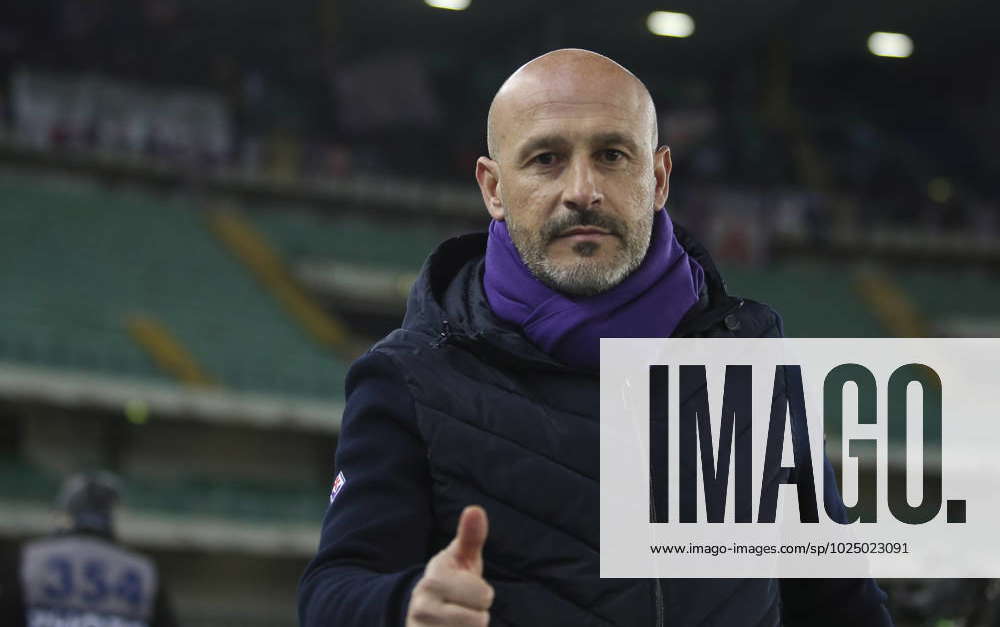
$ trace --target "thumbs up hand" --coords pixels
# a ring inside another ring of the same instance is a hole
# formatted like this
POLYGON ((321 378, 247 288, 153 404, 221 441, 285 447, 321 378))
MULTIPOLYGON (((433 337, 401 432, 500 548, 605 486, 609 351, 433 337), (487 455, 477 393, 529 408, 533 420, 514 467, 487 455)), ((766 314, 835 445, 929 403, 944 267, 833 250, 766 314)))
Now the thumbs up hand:
POLYGON ((494 589, 482 578, 483 566, 482 552, 488 532, 488 520, 485 512, 480 506, 469 506, 464 509, 458 523, 456 535, 452 542, 429 561, 423 575, 414 587, 407 612, 406 627, 421 627, 425 625, 456 627, 487 627, 489 622, 489 608, 493 603, 494 589))

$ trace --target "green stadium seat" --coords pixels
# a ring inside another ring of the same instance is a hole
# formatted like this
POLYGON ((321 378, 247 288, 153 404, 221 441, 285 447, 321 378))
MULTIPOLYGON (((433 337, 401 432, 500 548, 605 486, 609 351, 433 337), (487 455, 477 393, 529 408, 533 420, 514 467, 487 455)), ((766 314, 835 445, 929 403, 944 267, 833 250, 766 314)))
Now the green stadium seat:
POLYGON ((195 357, 202 367, 229 388, 311 397, 340 397, 347 365, 311 339, 256 282, 253 276, 211 234, 198 206, 183 198, 164 198, 127 189, 109 189, 96 184, 60 179, 18 178, 0 175, 0 296, 0 360, 59 368, 96 371, 154 380, 166 377, 126 333, 124 320, 138 311, 160 320, 195 357))
MULTIPOLYGON (((326 490, 324 486, 313 483, 280 481, 266 482, 233 478, 181 477, 169 480, 127 476, 123 480, 123 501, 129 509, 162 515, 186 517, 195 516, 236 519, 246 522, 283 523, 309 523, 321 520, 326 504, 322 496, 326 490)), ((49 505, 56 499, 62 478, 53 473, 18 460, 0 460, 0 492, 5 500, 49 505)))
POLYGON ((855 290, 851 273, 831 264, 799 264, 795 265, 774 265, 764 268, 721 268, 723 275, 727 280, 729 293, 746 297, 771 305, 782 317, 786 336, 802 338, 815 337, 886 337, 887 334, 873 314, 862 301, 855 290))
POLYGON ((384 221, 379 223, 348 216, 323 216, 302 212, 257 211, 248 214, 254 224, 287 259, 294 260, 309 258, 330 259, 389 270, 417 271, 425 259, 447 235, 442 230, 427 226, 417 226, 384 221))

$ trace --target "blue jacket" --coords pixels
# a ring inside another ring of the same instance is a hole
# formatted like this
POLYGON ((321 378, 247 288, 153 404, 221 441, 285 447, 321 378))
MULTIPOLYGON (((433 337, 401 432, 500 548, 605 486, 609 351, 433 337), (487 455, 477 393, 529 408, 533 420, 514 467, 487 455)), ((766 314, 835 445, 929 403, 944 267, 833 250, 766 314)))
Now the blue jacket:
MULTIPOLYGON (((490 534, 484 550, 485 575, 496 591, 490 625, 764 626, 787 625, 881 627, 891 625, 884 596, 872 580, 638 580, 598 578, 598 373, 566 367, 534 347, 519 331, 494 318, 480 284, 486 236, 474 235, 446 241, 428 260, 410 297, 404 324, 353 365, 347 379, 347 401, 335 463, 339 486, 324 519, 319 551, 301 579, 299 594, 300 621, 304 627, 403 625, 410 594, 427 560, 450 541, 463 506, 483 504, 490 518, 490 534)), ((765 305, 731 297, 707 253, 678 227, 679 241, 706 269, 707 285, 700 301, 675 332, 675 336, 780 337, 781 320, 765 305)))

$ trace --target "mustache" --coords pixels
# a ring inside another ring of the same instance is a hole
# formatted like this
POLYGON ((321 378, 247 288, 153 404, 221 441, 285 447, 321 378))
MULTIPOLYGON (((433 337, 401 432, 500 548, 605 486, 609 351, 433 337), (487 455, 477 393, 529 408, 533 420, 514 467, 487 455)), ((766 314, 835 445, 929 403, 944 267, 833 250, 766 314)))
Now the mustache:
POLYGON ((592 209, 577 210, 550 221, 542 230, 543 241, 547 242, 559 237, 561 233, 571 228, 591 226, 606 230, 611 234, 622 238, 628 229, 621 221, 613 217, 592 209))

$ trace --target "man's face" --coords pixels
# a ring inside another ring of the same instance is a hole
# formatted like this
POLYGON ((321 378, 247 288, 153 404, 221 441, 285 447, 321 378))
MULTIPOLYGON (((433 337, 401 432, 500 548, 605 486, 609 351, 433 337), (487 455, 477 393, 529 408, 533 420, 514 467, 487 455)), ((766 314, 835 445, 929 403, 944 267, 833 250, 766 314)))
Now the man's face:
POLYGON ((499 206, 490 208, 494 218, 507 220, 508 230, 525 264, 538 279, 555 289, 572 295, 593 295, 614 287, 641 264, 650 241, 654 212, 665 199, 666 176, 662 163, 670 164, 666 149, 655 151, 649 111, 636 93, 610 90, 587 84, 574 84, 566 80, 525 90, 498 124, 495 161, 490 160, 497 177, 494 200, 499 206))

